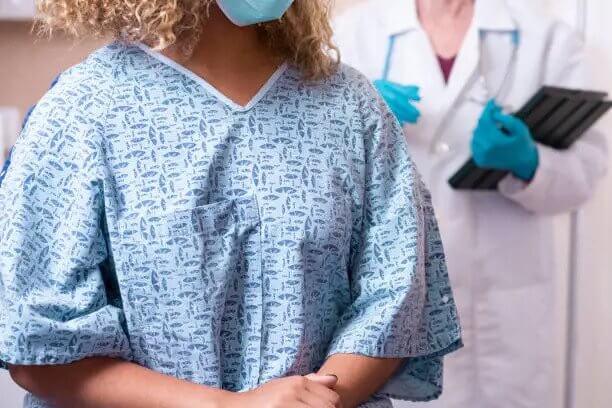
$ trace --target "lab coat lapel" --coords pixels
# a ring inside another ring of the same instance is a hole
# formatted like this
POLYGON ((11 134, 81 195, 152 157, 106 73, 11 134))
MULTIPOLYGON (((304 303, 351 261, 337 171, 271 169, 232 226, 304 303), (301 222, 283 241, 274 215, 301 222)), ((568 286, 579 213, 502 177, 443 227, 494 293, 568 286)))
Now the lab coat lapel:
POLYGON ((407 1, 406 8, 395 12, 403 13, 402 24, 392 24, 392 29, 388 34, 395 37, 395 45, 389 63, 389 74, 388 79, 395 82, 418 85, 421 90, 422 99, 417 105, 423 114, 416 125, 408 125, 407 130, 409 138, 425 141, 430 139, 446 105, 446 87, 438 61, 426 32, 422 28, 418 19, 416 0, 407 1))
POLYGON ((470 83, 474 81, 478 74, 478 66, 480 57, 479 36, 479 31, 477 25, 473 24, 471 25, 456 60, 448 83, 443 89, 442 96, 438 102, 440 106, 441 111, 437 121, 437 126, 433 129, 431 142, 437 141, 436 135, 444 131, 441 127, 445 126, 448 119, 447 117, 455 112, 454 108, 460 103, 459 99, 462 98, 470 83))
POLYGON ((445 83, 439 62, 426 32, 420 26, 396 37, 395 49, 390 62, 389 79, 400 83, 408 81, 421 87, 422 100, 417 104, 423 114, 418 123, 407 128, 410 138, 417 138, 425 143, 433 142, 439 132, 440 126, 444 126, 445 118, 453 112, 452 108, 470 80, 476 73, 479 57, 478 36, 476 28, 471 28, 456 61, 448 84, 445 83))
POLYGON ((394 14, 402 17, 392 19, 389 27, 388 36, 395 36, 395 45, 390 60, 389 80, 401 83, 417 84, 421 89, 422 100, 418 105, 423 114, 417 125, 412 125, 407 128, 409 137, 433 144, 440 139, 450 115, 454 114, 457 106, 480 76, 478 68, 481 56, 480 37, 482 32, 489 30, 508 31, 516 28, 506 4, 504 0, 477 0, 474 18, 456 60, 448 84, 445 83, 437 57, 426 32, 421 27, 418 17, 416 1, 412 0, 403 7, 395 9, 394 14))
POLYGON ((442 138, 441 134, 447 129, 442 129, 450 119, 449 116, 454 114, 456 109, 469 92, 473 86, 483 86, 478 81, 480 74, 479 66, 482 58, 481 36, 488 31, 498 31, 503 32, 515 30, 516 28, 507 5, 504 0, 476 0, 473 20, 456 60, 447 86, 438 102, 441 106, 442 111, 431 133, 432 137, 431 142, 433 144, 442 138))
POLYGON ((473 77, 477 74, 477 70, 480 57, 479 36, 478 29, 474 24, 469 29, 455 62, 446 90, 446 102, 449 106, 454 104, 457 99, 473 77))
POLYGON ((389 80, 402 83, 407 81, 420 87, 422 98, 418 105, 423 114, 418 123, 407 127, 408 137, 426 143, 433 143, 440 131, 440 127, 444 125, 446 117, 452 113, 452 108, 471 78, 475 74, 479 58, 478 28, 475 22, 471 27, 456 61, 448 85, 444 80, 438 60, 427 33, 423 30, 418 19, 416 0, 410 0, 404 10, 396 10, 397 14, 403 13, 403 26, 392 22, 389 36, 395 36, 395 45, 390 61, 389 80))

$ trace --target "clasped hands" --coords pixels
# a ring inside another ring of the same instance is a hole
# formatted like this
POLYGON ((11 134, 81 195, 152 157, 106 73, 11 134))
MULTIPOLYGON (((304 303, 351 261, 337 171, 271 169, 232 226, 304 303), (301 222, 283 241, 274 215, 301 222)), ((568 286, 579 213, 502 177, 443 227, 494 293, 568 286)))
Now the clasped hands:
POLYGON ((266 383, 248 392, 228 394, 227 401, 223 401, 223 406, 229 408, 345 408, 342 404, 341 397, 335 390, 338 379, 333 375, 310 374, 306 376, 294 376, 276 379, 266 383))

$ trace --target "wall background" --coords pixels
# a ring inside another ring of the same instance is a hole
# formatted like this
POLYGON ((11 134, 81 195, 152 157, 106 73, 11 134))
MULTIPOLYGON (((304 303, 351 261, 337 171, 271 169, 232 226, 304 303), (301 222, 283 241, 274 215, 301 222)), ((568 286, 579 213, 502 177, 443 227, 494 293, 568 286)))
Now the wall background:
POLYGON ((0 55, 2 59, 0 66, 0 106, 17 106, 22 113, 44 93, 55 76, 64 69, 78 62, 91 50, 100 45, 100 41, 76 41, 59 36, 51 40, 36 37, 32 32, 32 22, 0 22, 0 55))
MULTIPOLYGON (((612 407, 612 391, 609 385, 609 369, 612 365, 612 303, 612 229, 612 177, 608 177, 596 198, 580 214, 578 246, 577 322, 575 387, 570 394, 573 403, 572 408, 603 408, 612 407)), ((52 40, 36 39, 31 33, 31 22, 0 22, 0 106, 15 106, 21 114, 45 92, 50 82, 59 72, 81 60, 91 50, 99 46, 103 41, 74 41, 60 36, 52 40)), ((585 11, 588 56, 591 67, 592 88, 606 89, 612 94, 612 38, 609 34, 609 22, 612 15, 612 2, 604 0, 537 0, 552 13, 574 25, 581 13, 585 11)), ((557 404, 552 408, 563 407, 563 389, 564 385, 567 275, 567 268, 558 271, 558 288, 559 304, 557 320, 558 328, 554 346, 557 353, 557 404)), ((23 393, 11 383, 6 372, 0 371, 0 406, 4 408, 19 408, 23 393)), ((569 223, 567 217, 559 219, 557 239, 559 257, 564 261, 568 259, 569 223)), ((339 11, 363 0, 336 0, 339 11)), ((608 135, 612 135, 612 114, 601 125, 608 135)))
MULTIPOLYGON (((576 408, 589 407, 597 408, 612 407, 612 390, 610 386, 610 368, 612 364, 612 269, 612 175, 610 173, 597 198, 584 209, 580 219, 578 273, 578 321, 576 386, 574 398, 576 408)), ((612 14, 612 3, 608 0, 596 0, 580 1, 586 8, 586 35, 593 87, 604 89, 612 94, 612 38, 609 25, 612 14)), ((610 113, 600 125, 607 132, 609 143, 612 147, 612 116, 610 113)), ((609 171, 612 173, 612 162, 609 171)))
MULTIPOLYGON (((23 116, 26 110, 41 97, 57 74, 78 62, 93 49, 100 45, 102 41, 76 41, 59 36, 51 40, 36 37, 32 32, 32 22, 0 21, 0 107, 16 107, 19 111, 19 115, 23 116)), ((5 141, 3 145, 5 151, 0 151, 0 163, 6 154, 11 141, 5 141)))

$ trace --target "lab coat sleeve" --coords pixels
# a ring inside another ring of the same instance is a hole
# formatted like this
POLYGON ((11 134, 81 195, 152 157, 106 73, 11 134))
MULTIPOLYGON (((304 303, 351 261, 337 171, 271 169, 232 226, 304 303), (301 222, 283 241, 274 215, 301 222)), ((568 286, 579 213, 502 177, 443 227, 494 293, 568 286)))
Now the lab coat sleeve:
POLYGON ((377 100, 376 106, 364 108, 365 112, 372 112, 373 120, 366 133, 363 216, 360 227, 353 232, 352 262, 350 272, 352 303, 344 313, 328 354, 356 354, 373 357, 406 359, 404 365, 380 392, 380 396, 417 401, 434 399, 441 394, 442 357, 461 346, 461 336, 457 313, 448 277, 443 248, 429 194, 409 157, 402 129, 381 101, 377 100))
MULTIPOLYGON (((539 166, 533 179, 528 183, 512 176, 507 177, 499 184, 500 192, 508 198, 518 203, 528 210, 540 214, 557 214, 577 209, 593 195, 597 184, 606 175, 608 155, 606 140, 603 134, 597 129, 592 129, 567 150, 557 150, 538 144, 539 166)), ((584 88, 584 45, 578 35, 565 25, 555 24, 551 31, 550 48, 543 80, 545 84, 575 88, 584 88)))
POLYGON ((130 359, 130 350, 124 327, 124 315, 115 295, 113 269, 109 259, 104 222, 103 186, 104 182, 103 158, 100 135, 109 93, 100 88, 109 78, 89 78, 77 68, 63 78, 37 105, 13 150, 12 161, 0 190, 0 312, 0 366, 15 365, 42 365, 63 364, 94 356, 103 356, 130 359))
POLYGON ((369 1, 352 6, 341 14, 333 19, 334 43, 339 49, 342 62, 358 68, 363 74, 371 80, 380 79, 383 73, 389 38, 387 34, 385 14, 381 15, 379 10, 381 6, 378 1, 369 1))

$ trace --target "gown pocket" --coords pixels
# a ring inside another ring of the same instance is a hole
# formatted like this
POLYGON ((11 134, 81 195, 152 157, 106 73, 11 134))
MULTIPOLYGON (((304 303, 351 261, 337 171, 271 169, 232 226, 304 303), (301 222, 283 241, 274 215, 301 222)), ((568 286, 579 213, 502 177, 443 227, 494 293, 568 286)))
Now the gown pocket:
POLYGON ((216 385, 222 352, 219 342, 228 316, 245 299, 244 280, 260 280, 261 264, 260 218, 255 199, 248 197, 234 200, 228 200, 162 215, 136 216, 119 224, 119 279, 123 281, 123 301, 128 303, 126 315, 136 356, 141 355, 140 363, 171 374, 179 366, 183 372, 192 373, 186 377, 199 383, 216 385))

